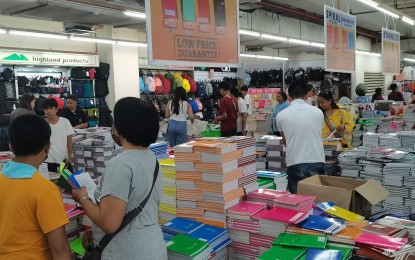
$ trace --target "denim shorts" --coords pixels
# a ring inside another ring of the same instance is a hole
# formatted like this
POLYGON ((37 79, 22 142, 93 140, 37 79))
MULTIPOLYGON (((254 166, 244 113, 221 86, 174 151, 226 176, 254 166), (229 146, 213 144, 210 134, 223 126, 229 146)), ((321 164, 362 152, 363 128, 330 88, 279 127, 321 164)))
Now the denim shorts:
POLYGON ((298 164, 290 166, 287 169, 288 188, 291 193, 297 193, 297 185, 299 181, 317 174, 323 175, 327 174, 325 172, 325 164, 323 163, 301 163, 303 164, 298 164))

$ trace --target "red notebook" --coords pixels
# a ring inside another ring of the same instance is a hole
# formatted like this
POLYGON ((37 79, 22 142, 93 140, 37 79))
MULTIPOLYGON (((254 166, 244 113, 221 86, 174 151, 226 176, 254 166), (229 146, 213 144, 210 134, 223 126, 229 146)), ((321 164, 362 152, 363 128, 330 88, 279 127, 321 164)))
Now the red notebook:
POLYGON ((407 243, 408 239, 406 238, 397 238, 386 236, 368 233, 363 233, 363 234, 356 238, 355 241, 357 243, 384 248, 388 249, 399 250, 407 243))
POLYGON ((277 198, 274 199, 274 201, 278 203, 292 205, 296 205, 296 206, 300 205, 314 201, 316 197, 314 196, 307 196, 296 194, 291 194, 289 195, 277 198))
POLYGON ((265 209, 267 205, 266 203, 259 202, 255 202, 243 200, 244 201, 239 202, 239 204, 228 209, 227 212, 229 214, 247 216, 251 216, 265 209))
POLYGON ((276 199, 281 197, 286 196, 290 194, 289 192, 275 190, 267 189, 259 189, 256 191, 254 191, 248 194, 248 197, 256 198, 261 199, 276 199))
POLYGON ((285 208, 277 207, 275 207, 268 211, 264 211, 260 212, 253 216, 254 219, 258 219, 274 221, 283 222, 291 224, 296 224, 308 218, 309 214, 304 212, 300 212, 298 211, 285 208))

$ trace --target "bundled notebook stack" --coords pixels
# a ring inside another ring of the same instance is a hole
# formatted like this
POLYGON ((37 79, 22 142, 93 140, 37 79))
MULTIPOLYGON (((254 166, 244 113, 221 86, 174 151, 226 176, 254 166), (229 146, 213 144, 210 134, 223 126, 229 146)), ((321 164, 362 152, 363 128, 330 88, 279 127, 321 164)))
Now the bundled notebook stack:
MULTIPOLYGON (((415 131, 399 131, 395 134, 401 139, 402 147, 402 148, 409 149, 414 149, 415 139, 415 131)), ((412 124, 411 127, 412 129, 412 124)))
POLYGON ((352 135, 352 147, 358 147, 362 144, 363 134, 365 133, 362 129, 362 125, 357 123, 356 123, 353 130, 352 135))
POLYGON ((157 159, 164 159, 168 158, 168 151, 167 153, 168 144, 165 142, 161 142, 159 143, 155 143, 150 145, 149 148, 155 155, 157 159))
POLYGON ((159 161, 163 177, 163 194, 162 198, 160 202, 159 211, 159 223, 161 224, 171 220, 176 217, 177 212, 176 211, 177 206, 176 203, 176 168, 174 162, 174 160, 170 159, 159 159, 159 161))
POLYGON ((414 114, 413 109, 406 109, 404 110, 403 119, 405 123, 404 128, 404 130, 411 130, 415 123, 415 112, 414 114))
POLYGON ((368 132, 363 134, 363 146, 368 147, 373 147, 371 148, 379 147, 379 134, 377 134, 372 132, 368 132))
MULTIPOLYGON (((272 180, 275 185, 275 188, 272 189, 274 189, 282 191, 285 191, 288 185, 287 174, 283 172, 262 171, 261 171, 257 171, 256 176, 257 174, 257 181, 260 180, 265 180, 272 180)), ((261 188, 269 188, 267 187, 263 187, 266 185, 260 185, 261 188)))
POLYGON ((231 243, 228 233, 226 229, 219 228, 195 221, 181 218, 176 218, 162 225, 163 235, 167 243, 168 255, 168 259, 201 259, 205 260, 210 259, 226 259, 227 246, 231 243))
POLYGON ((282 138, 280 137, 277 137, 273 138, 267 139, 266 147, 267 151, 267 169, 270 171, 282 172, 286 172, 286 167, 285 156, 286 154, 284 146, 282 142, 282 138))
POLYGON ((401 139, 398 137, 396 133, 392 133, 388 134, 381 134, 379 137, 379 147, 393 148, 398 149, 402 147, 401 139))
POLYGON ((98 127, 100 128, 90 128, 83 130, 77 130, 77 135, 82 135, 85 137, 82 139, 76 139, 81 141, 74 142, 73 147, 73 159, 72 159, 74 170, 82 170, 86 171, 91 174, 92 177, 98 177, 105 172, 105 169, 108 162, 111 159, 115 156, 115 143, 112 138, 110 128, 98 127))
POLYGON ((338 157, 338 162, 340 167, 341 175, 345 177, 349 177, 356 178, 360 177, 360 173, 361 167, 359 164, 359 159, 365 157, 367 153, 367 149, 357 148, 341 153, 338 157))

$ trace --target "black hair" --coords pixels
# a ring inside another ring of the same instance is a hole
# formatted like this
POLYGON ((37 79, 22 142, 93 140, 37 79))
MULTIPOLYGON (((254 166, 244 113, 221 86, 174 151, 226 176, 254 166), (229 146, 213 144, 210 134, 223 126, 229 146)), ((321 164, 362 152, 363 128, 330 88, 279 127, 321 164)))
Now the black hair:
POLYGON ((281 91, 277 93, 280 94, 283 99, 283 101, 286 101, 288 99, 287 95, 284 91, 281 91))
POLYGON ((314 86, 312 84, 306 83, 307 88, 308 92, 312 91, 314 88, 314 86))
POLYGON ((128 141, 134 145, 144 147, 148 147, 157 140, 159 129, 159 115, 156 109, 152 103, 133 97, 121 98, 115 105, 114 110, 114 126, 118 133, 128 141))
POLYGON ((390 85, 390 90, 395 91, 396 91, 398 87, 397 84, 393 83, 390 85))
POLYGON ((72 94, 68 95, 66 99, 68 99, 66 100, 70 99, 74 101, 78 101, 76 100, 78 99, 76 95, 72 94))
POLYGON ((179 115, 180 111, 180 102, 182 101, 186 101, 187 99, 187 95, 185 89, 182 87, 177 87, 175 90, 174 99, 172 103, 173 103, 172 110, 174 114, 179 115))
POLYGON ((306 97, 308 93, 308 89, 306 85, 306 82, 302 80, 296 80, 289 86, 288 91, 289 96, 293 99, 305 98, 306 97))
POLYGON ((375 94, 380 95, 382 94, 382 90, 384 89, 380 88, 376 88, 375 90, 375 94))
POLYGON ((246 91, 247 92, 248 91, 248 87, 244 85, 245 86, 241 86, 240 90, 242 91, 246 91))
MULTIPOLYGON (((331 101, 331 108, 334 109, 339 109, 338 105, 335 103, 332 92, 329 90, 325 90, 321 92, 320 92, 318 96, 319 97, 320 97, 328 101, 332 100, 331 101)), ((321 109, 320 105, 319 108, 321 109)))
POLYGON ((43 109, 54 108, 58 108, 58 102, 53 98, 49 98, 45 100, 42 105, 43 105, 43 109))
POLYGON ((365 84, 363 83, 359 83, 356 87, 355 91, 356 95, 361 96, 365 96, 367 91, 367 88, 365 84))
POLYGON ((219 90, 222 89, 225 91, 230 91, 231 87, 231 86, 228 82, 222 81, 219 85, 219 90))
POLYGON ((22 115, 13 120, 10 125, 8 130, 9 140, 13 153, 17 156, 21 156, 36 155, 40 153, 50 142, 51 133, 51 129, 48 123, 42 118, 36 115, 22 115))
POLYGON ((351 95, 349 87, 346 83, 341 83, 338 87, 338 99, 343 98, 341 97, 346 97, 350 99, 351 97, 351 95))
POLYGON ((232 87, 230 90, 231 94, 235 97, 237 98, 242 97, 242 94, 240 90, 236 87, 232 87))
POLYGON ((32 110, 31 101, 32 103, 35 99, 35 96, 33 94, 29 93, 26 93, 22 95, 19 100, 19 107, 21 108, 25 108, 31 110, 32 110))

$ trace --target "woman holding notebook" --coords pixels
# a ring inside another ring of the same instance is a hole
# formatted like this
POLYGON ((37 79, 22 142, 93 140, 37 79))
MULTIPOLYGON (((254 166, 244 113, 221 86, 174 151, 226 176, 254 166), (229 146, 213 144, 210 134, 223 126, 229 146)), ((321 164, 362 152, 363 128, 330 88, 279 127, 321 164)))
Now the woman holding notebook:
POLYGON ((102 259, 114 260, 135 259, 167 259, 166 247, 161 230, 158 224, 158 208, 162 194, 162 178, 156 157, 148 148, 150 144, 156 141, 159 130, 158 114, 152 103, 147 103, 137 98, 128 97, 120 100, 116 103, 114 110, 114 124, 112 132, 114 141, 123 147, 123 152, 115 157, 109 162, 92 199, 88 198, 87 189, 73 190, 73 198, 80 203, 85 212, 94 224, 91 232, 83 236, 83 247, 89 247, 88 253, 98 254, 101 247, 102 259))

